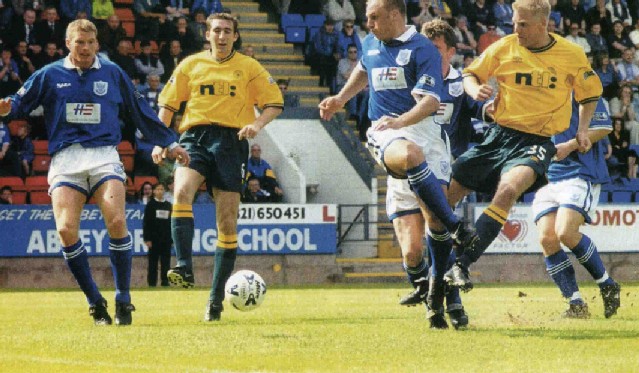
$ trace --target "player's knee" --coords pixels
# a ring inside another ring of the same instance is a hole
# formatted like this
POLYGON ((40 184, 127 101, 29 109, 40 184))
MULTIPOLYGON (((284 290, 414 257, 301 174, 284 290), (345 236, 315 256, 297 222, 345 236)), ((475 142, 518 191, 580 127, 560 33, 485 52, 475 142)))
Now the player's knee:
POLYGON ((560 248, 560 242, 558 237, 554 235, 550 235, 542 234, 540 238, 540 243, 545 254, 547 255, 551 255, 555 253, 557 248, 560 248))
POLYGON ((59 236, 60 240, 64 246, 68 246, 76 243, 79 237, 78 227, 73 226, 68 224, 60 224, 57 228, 57 232, 59 236))
POLYGON ((179 204, 193 204, 194 194, 183 188, 180 189, 176 189, 174 193, 174 203, 179 204))
POLYGON ((125 215, 116 215, 105 222, 105 224, 110 236, 114 236, 114 235, 119 237, 122 233, 127 231, 126 220, 125 215))
POLYGON ((498 200, 511 203, 510 204, 514 203, 517 199, 522 193, 518 188, 510 183, 500 183, 496 192, 494 200, 498 200))
POLYGON ((579 242, 581 238, 579 232, 575 232, 570 229, 563 227, 557 233, 560 242, 569 248, 574 248, 579 242))
POLYGON ((405 149, 406 153, 405 154, 405 158, 408 168, 418 167, 424 160, 424 155, 422 149, 414 143, 408 143, 405 149))
POLYGON ((422 254, 419 252, 409 252, 404 254, 404 262, 406 266, 411 267, 417 267, 420 263, 422 260, 422 254))

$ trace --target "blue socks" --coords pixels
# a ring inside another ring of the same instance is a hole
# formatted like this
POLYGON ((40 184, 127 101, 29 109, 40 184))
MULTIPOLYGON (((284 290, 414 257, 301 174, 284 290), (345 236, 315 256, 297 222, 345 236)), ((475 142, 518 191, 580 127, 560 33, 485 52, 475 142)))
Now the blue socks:
POLYGON ((588 236, 583 235, 579 243, 573 248, 571 250, 578 260, 587 270, 599 286, 600 287, 613 284, 614 282, 609 276, 605 268, 597 249, 595 245, 588 236))
POLYGON ((171 225, 172 237, 176 251, 177 267, 183 267, 189 271, 192 271, 192 243, 194 235, 194 221, 192 209, 192 205, 174 204, 172 208, 171 225))
POLYGON ((114 299, 118 302, 129 303, 131 302, 130 293, 130 286, 132 259, 133 252, 131 236, 127 235, 126 237, 117 239, 111 238, 109 243, 111 265, 114 278, 116 294, 114 299))
POLYGON ((418 166, 407 170, 408 181, 412 189, 435 215, 445 226, 449 231, 454 232, 460 222, 460 220, 454 213, 448 203, 440 182, 429 168, 427 162, 423 162, 418 166))
POLYGON ((96 285, 92 277, 90 266, 88 260, 88 255, 80 239, 79 241, 71 246, 63 247, 63 255, 68 267, 76 280, 81 289, 84 293, 90 306, 95 305, 99 300, 103 298, 96 285))
POLYGON ((576 280, 574 269, 566 253, 562 249, 560 251, 545 258, 547 272, 559 288, 563 296, 570 299, 572 303, 583 303, 576 280))
POLYGON ((414 288, 416 287, 415 281, 421 278, 428 278, 428 265, 425 259, 424 260, 423 256, 421 262, 417 266, 413 267, 407 266, 405 262, 403 265, 404 269, 406 272, 409 281, 414 288))
POLYGON ((433 260, 431 267, 431 274, 434 279, 442 280, 443 276, 447 269, 448 260, 452 250, 452 240, 448 231, 438 232, 430 230, 427 236, 427 241, 430 255, 433 260))

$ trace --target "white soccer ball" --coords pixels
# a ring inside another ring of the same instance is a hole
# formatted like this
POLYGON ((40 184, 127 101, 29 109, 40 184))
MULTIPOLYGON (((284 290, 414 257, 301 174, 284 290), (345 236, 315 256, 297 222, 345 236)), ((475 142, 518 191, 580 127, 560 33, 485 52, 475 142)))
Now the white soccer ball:
POLYGON ((240 270, 231 276, 226 283, 225 288, 226 296, 231 305, 235 308, 241 311, 249 311, 255 309, 260 306, 264 299, 267 288, 265 283, 261 276, 255 272, 250 270, 240 270))

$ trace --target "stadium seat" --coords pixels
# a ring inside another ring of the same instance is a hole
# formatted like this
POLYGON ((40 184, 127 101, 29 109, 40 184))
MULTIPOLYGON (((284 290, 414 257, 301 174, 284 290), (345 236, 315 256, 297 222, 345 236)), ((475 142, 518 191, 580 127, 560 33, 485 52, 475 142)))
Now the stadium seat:
POLYGON ((308 27, 308 40, 311 41, 312 41, 316 33, 317 34, 319 32, 320 28, 321 27, 308 27))
POLYGON ((612 203, 631 203, 633 200, 633 194, 635 194, 631 191, 625 190, 618 190, 611 192, 611 194, 610 199, 612 203))
POLYGON ((38 175, 43 175, 47 173, 49 169, 51 161, 51 157, 47 154, 37 154, 39 155, 35 155, 32 165, 33 172, 38 175))
POLYGON ((322 27, 326 19, 325 15, 321 14, 307 14, 304 19, 306 26, 310 28, 317 27, 317 28, 322 27))
POLYGON ((0 177, 0 188, 6 185, 11 186, 12 190, 13 200, 13 204, 26 204, 26 198, 27 194, 25 186, 23 181, 20 177, 14 176, 6 176, 4 177, 0 177))
POLYGON ((117 8, 119 6, 123 6, 132 5, 134 2, 134 0, 115 0, 114 3, 114 4, 117 8))
POLYGON ((25 186, 29 194, 29 200, 31 204, 51 204, 51 199, 47 192, 49 187, 46 176, 28 176, 25 181, 25 186))
POLYGON ((306 25, 304 19, 301 14, 282 14, 281 17, 281 21, 280 23, 281 29, 285 31, 288 27, 296 26, 297 27, 306 27, 306 25))
POLYGON ((126 21, 121 23, 122 26, 126 32, 127 37, 134 37, 135 35, 135 22, 133 21, 126 21))
POLYGON ((296 26, 290 26, 285 29, 285 42, 287 43, 300 44, 304 44, 306 41, 306 27, 296 26))
POLYGON ((124 168, 126 173, 132 173, 134 169, 134 163, 135 151, 132 145, 129 141, 122 141, 118 146, 118 152, 120 156, 124 168))
POLYGON ((52 203, 51 198, 48 193, 49 192, 43 191, 34 191, 29 193, 29 199, 31 204, 44 204, 44 205, 48 204, 50 205, 52 203))
POLYGON ((121 22, 130 21, 135 21, 135 17, 131 8, 123 7, 119 7, 121 8, 114 8, 115 16, 116 14, 119 18, 121 22))
POLYGON ((32 142, 34 146, 34 154, 37 155, 48 155, 48 141, 46 140, 33 140, 32 142))
POLYGON ((599 203, 609 203, 610 197, 610 192, 606 190, 602 190, 600 193, 599 199, 599 203))
MULTIPOLYGON (((159 53, 159 47, 156 41, 152 40, 148 43, 150 43, 151 49, 151 54, 156 55, 160 54, 159 53)), ((141 46, 141 42, 140 40, 136 40, 134 44, 134 52, 136 55, 141 53, 141 49, 140 44, 141 46)))
POLYGON ((134 185, 134 189, 136 193, 138 192, 143 184, 148 181, 152 184, 154 184, 158 183, 158 181, 157 177, 153 176, 136 176, 133 183, 134 185))

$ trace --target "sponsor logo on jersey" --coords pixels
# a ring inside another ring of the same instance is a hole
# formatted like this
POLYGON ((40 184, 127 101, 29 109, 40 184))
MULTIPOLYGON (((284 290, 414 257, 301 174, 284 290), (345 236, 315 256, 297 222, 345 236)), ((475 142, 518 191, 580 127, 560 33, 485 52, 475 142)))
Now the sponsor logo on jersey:
POLYGON ((372 79, 373 87, 375 91, 379 91, 389 89, 404 89, 408 87, 405 77, 404 73, 404 69, 401 67, 384 67, 380 68, 374 68, 372 71, 372 79))
POLYGON ((552 89, 556 88, 556 84, 558 80, 556 76, 550 71, 537 70, 528 73, 520 72, 515 72, 515 84, 535 87, 540 88, 547 88, 552 89))
POLYGON ((71 85, 71 83, 57 83, 56 86, 56 88, 61 89, 59 88, 64 88, 72 86, 71 85))
POLYGON ((584 73, 584 80, 587 80, 589 77, 594 76, 597 74, 593 71, 591 70, 584 73))
POLYGON ((103 96, 107 94, 108 90, 108 83, 103 81, 96 81, 93 86, 93 90, 95 94, 99 96, 103 96))
POLYGON ((434 87, 435 85, 435 81, 434 77, 430 76, 431 75, 424 74, 418 81, 419 84, 428 85, 426 86, 434 87))
POLYGON ((273 76, 269 76, 268 78, 269 84, 274 84, 277 82, 271 77, 273 76))
POLYGON ((24 86, 22 87, 17 91, 17 95, 19 96, 23 96, 25 95, 27 91, 24 86))
POLYGON ((463 85, 461 81, 457 81, 459 82, 454 82, 449 84, 449 94, 454 97, 458 97, 464 92, 463 85))
POLYGON ((407 64, 410 60, 410 58, 412 51, 408 49, 404 49, 400 50, 395 60, 398 65, 403 66, 407 64))
POLYGON ((72 123, 92 124, 96 124, 100 123, 100 116, 101 108, 100 104, 92 103, 66 103, 66 116, 67 122, 72 123))
POLYGON ((608 113, 604 112, 595 112, 592 119, 595 120, 600 121, 604 121, 609 119, 608 113))

